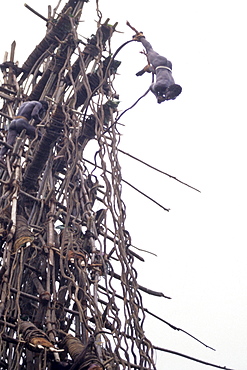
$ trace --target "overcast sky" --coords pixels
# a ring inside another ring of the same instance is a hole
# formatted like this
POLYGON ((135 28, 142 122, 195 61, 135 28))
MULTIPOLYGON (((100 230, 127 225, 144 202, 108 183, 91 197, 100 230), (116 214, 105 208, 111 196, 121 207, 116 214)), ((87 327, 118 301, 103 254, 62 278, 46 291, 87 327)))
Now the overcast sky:
MULTIPOLYGON (((157 257, 142 253, 146 263, 136 263, 139 274, 139 283, 170 296, 172 300, 144 297, 144 306, 174 325, 187 331, 217 351, 211 351, 184 334, 173 330, 160 322, 149 319, 146 326, 146 334, 155 345, 177 351, 223 366, 238 370, 245 370, 247 366, 247 331, 246 308, 247 302, 246 235, 247 184, 246 167, 246 88, 247 84, 246 21, 246 6, 244 1, 199 0, 155 0, 149 3, 138 0, 107 0, 98 2, 104 19, 109 18, 111 23, 119 22, 117 29, 122 32, 115 35, 114 48, 131 38, 134 33, 125 25, 126 19, 144 34, 155 50, 172 61, 175 81, 183 87, 182 93, 176 100, 157 104, 154 96, 150 93, 122 117, 120 148, 200 190, 201 194, 119 153, 123 178, 171 210, 167 212, 124 185, 123 199, 127 206, 127 228, 131 234, 133 244, 142 249, 152 251, 157 257)), ((11 0, 1 3, 1 40, 0 49, 2 57, 14 39, 17 43, 16 59, 22 63, 45 34, 45 23, 26 9, 21 0, 11 0)), ((132 105, 149 87, 151 78, 149 74, 139 77, 134 76, 146 63, 145 57, 139 53, 142 49, 141 44, 136 42, 125 47, 116 58, 122 61, 115 85, 121 101, 119 108, 123 110, 132 105)), ((171 370, 200 370, 206 366, 169 354, 157 353, 157 368, 171 370)), ((95 1, 85 3, 80 32, 81 36, 89 37, 95 30, 95 1)), ((47 5, 57 6, 57 0, 28 0, 28 4, 47 17, 47 5)))

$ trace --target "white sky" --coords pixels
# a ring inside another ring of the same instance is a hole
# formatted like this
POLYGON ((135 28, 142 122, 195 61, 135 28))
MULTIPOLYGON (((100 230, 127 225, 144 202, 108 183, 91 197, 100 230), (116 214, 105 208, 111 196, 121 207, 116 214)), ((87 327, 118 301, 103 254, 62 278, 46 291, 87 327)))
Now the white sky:
MULTIPOLYGON (((147 262, 135 264, 139 272, 139 283, 172 297, 172 301, 144 295, 144 306, 174 325, 187 331, 216 350, 207 349, 181 332, 174 331, 164 324, 155 320, 147 319, 146 334, 155 345, 177 351, 223 366, 239 370, 247 368, 247 331, 246 308, 247 301, 246 242, 247 177, 246 172, 246 88, 247 84, 246 21, 246 7, 244 1, 203 0, 175 0, 171 1, 157 0, 148 3, 140 0, 102 0, 98 3, 103 14, 103 20, 109 17, 111 23, 119 22, 118 30, 125 33, 115 35, 114 50, 121 44, 131 38, 133 33, 125 24, 127 19, 138 29, 142 31, 155 50, 172 61, 174 80, 184 88, 182 94, 175 100, 158 105, 154 96, 150 93, 133 109, 125 114, 121 120, 125 126, 120 128, 123 135, 120 148, 201 190, 199 193, 147 168, 141 164, 125 156, 120 156, 123 178, 172 210, 168 213, 124 185, 123 199, 127 206, 127 229, 131 232, 133 245, 156 253, 158 257, 142 254, 147 262)), ((11 0, 1 3, 1 29, 0 59, 13 40, 17 41, 16 58, 22 63, 45 34, 45 23, 26 9, 21 0, 11 0)), ((146 63, 145 57, 138 53, 142 50, 140 43, 132 43, 122 50, 117 59, 123 60, 115 86, 120 96, 122 111, 133 104, 147 89, 150 83, 150 74, 139 77, 134 76, 146 63)), ((158 352, 157 369, 178 370, 204 370, 204 365, 171 355, 158 352)), ((88 38, 95 30, 95 2, 91 1, 85 5, 83 16, 86 23, 81 23, 80 34, 88 38)), ((48 4, 56 6, 58 0, 28 0, 28 4, 46 16, 48 4)))

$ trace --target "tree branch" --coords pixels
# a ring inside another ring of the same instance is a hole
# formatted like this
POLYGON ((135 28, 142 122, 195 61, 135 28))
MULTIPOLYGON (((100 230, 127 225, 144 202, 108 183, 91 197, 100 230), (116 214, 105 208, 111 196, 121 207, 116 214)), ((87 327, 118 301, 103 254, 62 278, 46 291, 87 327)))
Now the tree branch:
POLYGON ((186 186, 192 188, 190 189, 196 190, 196 191, 201 193, 201 191, 180 180, 173 176, 161 170, 160 170, 153 166, 145 162, 130 154, 118 148, 118 151, 128 156, 153 169, 156 171, 161 173, 177 181, 186 186))
POLYGON ((165 352, 169 353, 186 358, 190 360, 198 362, 203 364, 206 365, 222 369, 227 370, 234 370, 229 368, 222 366, 217 365, 207 362, 204 361, 187 355, 174 351, 170 350, 155 346, 153 346, 154 349, 165 352))

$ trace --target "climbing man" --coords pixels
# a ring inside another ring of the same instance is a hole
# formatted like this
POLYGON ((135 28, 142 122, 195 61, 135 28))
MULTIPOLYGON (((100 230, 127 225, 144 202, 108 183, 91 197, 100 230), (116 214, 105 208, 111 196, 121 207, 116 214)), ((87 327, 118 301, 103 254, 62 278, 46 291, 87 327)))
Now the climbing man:
POLYGON ((145 38, 142 32, 139 32, 127 22, 127 25, 137 32, 135 36, 133 36, 133 40, 141 42, 146 50, 146 54, 148 61, 148 65, 135 75, 140 76, 146 72, 151 72, 156 75, 156 81, 150 85, 150 89, 157 99, 157 102, 160 103, 166 100, 174 99, 181 93, 182 89, 180 85, 175 84, 172 74, 172 63, 164 57, 160 55, 154 51, 151 45, 145 38))
MULTIPOLYGON (((22 130, 26 129, 26 133, 29 137, 34 138, 36 133, 35 125, 41 122, 43 114, 47 111, 48 107, 48 103, 45 101, 29 101, 22 104, 17 114, 11 122, 9 126, 7 138, 7 145, 13 146, 16 139, 17 134, 20 134, 22 130), (32 118, 34 121, 34 126, 28 123, 32 118)), ((8 146, 3 146, 0 152, 0 160, 6 154, 8 150, 8 146)))

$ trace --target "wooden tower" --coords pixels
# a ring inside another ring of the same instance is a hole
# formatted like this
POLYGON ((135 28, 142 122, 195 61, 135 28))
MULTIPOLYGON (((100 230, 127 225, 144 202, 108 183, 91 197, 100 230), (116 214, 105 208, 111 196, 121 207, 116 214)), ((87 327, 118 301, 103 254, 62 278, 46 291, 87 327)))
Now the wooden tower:
POLYGON ((146 337, 143 329, 145 314, 142 304, 141 288, 137 282, 137 272, 134 266, 135 253, 131 249, 131 238, 125 227, 126 210, 121 194, 121 173, 117 149, 120 138, 115 119, 117 113, 118 97, 113 85, 115 74, 120 63, 111 53, 111 39, 114 35, 116 25, 111 26, 99 16, 95 34, 89 37, 86 42, 78 37, 77 29, 84 6, 90 6, 86 0, 70 0, 65 4, 59 4, 47 17, 47 33, 22 66, 16 65, 14 57, 15 43, 12 44, 10 55, 6 54, 1 65, 2 80, 0 91, 1 144, 9 149, 1 163, 0 174, 0 369, 91 369, 155 369, 152 344, 146 337), (24 129, 11 148, 6 143, 8 126, 23 102, 45 100, 49 103, 49 108, 37 130, 34 140, 27 136, 24 129), (97 148, 90 157, 84 158, 84 150, 89 141, 94 141, 97 148))

